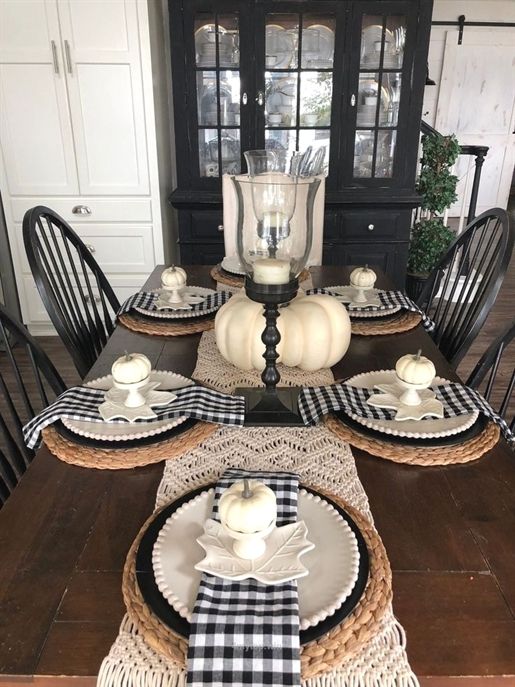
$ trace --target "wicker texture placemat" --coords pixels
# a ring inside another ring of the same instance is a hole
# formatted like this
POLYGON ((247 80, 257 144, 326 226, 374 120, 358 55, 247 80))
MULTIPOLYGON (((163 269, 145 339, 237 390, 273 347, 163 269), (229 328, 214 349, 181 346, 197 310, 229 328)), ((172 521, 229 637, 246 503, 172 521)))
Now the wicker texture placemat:
MULTIPOLYGON (((383 617, 389 606, 392 596, 390 567, 382 541, 370 522, 339 497, 328 492, 321 492, 348 512, 358 526, 365 540, 369 556, 369 576, 363 595, 352 613, 343 621, 320 638, 301 647, 301 658, 302 678, 306 680, 338 667, 376 633, 383 617)), ((138 587, 136 575, 136 556, 139 544, 144 533, 159 511, 157 511, 145 523, 132 545, 124 567, 122 586, 123 596, 129 617, 147 644, 156 651, 174 662, 181 668, 186 665, 187 641, 175 633, 158 618, 146 604, 138 587)))
POLYGON ((198 333, 210 330, 214 328, 214 324, 215 312, 212 317, 207 317, 200 319, 191 318, 180 321, 169 320, 165 321, 156 319, 155 322, 125 313, 118 316, 118 322, 130 330, 145 334, 161 336, 168 336, 172 337, 198 333))
POLYGON ((457 464, 470 462, 480 458, 498 443, 500 436, 500 430, 493 422, 489 422, 485 429, 477 436, 460 444, 451 446, 433 447, 429 446, 424 447, 395 444, 366 436, 341 422, 335 417, 330 415, 325 418, 325 425, 338 437, 356 447, 362 449, 375 456, 399 463, 423 466, 431 466, 457 464))
MULTIPOLYGON (((210 273, 212 278, 219 283, 236 288, 242 288, 244 285, 244 277, 240 277, 236 275, 233 275, 223 270, 220 263, 212 268, 210 273)), ((299 276, 299 283, 309 278, 310 277, 310 273, 308 269, 304 269, 299 276)))
POLYGON ((403 311, 399 316, 391 320, 385 319, 385 321, 376 320, 368 322, 364 321, 358 321, 351 319, 351 328, 352 334, 363 335, 385 335, 405 332, 414 328, 420 324, 422 318, 420 314, 409 311, 403 311))
POLYGON ((197 446, 219 429, 219 425, 199 421, 189 429, 173 437, 160 441, 157 434, 155 443, 149 445, 141 446, 110 448, 103 448, 75 443, 60 435, 53 426, 46 427, 42 432, 43 441, 54 456, 67 463, 89 468, 118 470, 144 466, 166 460, 177 458, 197 446))

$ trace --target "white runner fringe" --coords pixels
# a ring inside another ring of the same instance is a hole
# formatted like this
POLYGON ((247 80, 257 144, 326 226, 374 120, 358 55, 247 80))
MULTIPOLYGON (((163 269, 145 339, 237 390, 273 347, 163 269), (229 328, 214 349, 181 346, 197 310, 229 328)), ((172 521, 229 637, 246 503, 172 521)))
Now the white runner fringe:
MULTIPOLYGON (((205 483, 216 481, 227 467, 297 471, 304 483, 333 492, 347 501, 372 522, 372 517, 367 497, 359 479, 350 447, 322 426, 306 428, 221 428, 204 442, 178 459, 167 461, 156 498, 156 509, 205 483)), ((407 662, 405 632, 397 621, 390 606, 375 637, 338 669, 302 682, 302 687, 418 687, 419 683, 407 662)), ((186 672, 148 647, 126 615, 121 624, 119 634, 100 668, 96 687, 186 687, 186 672)), ((216 348, 213 332, 205 332, 201 339, 194 377, 224 390, 233 390, 237 385, 259 385, 259 373, 243 373, 222 359, 216 348)), ((311 374, 281 366, 282 384, 328 384, 334 380, 330 369, 311 374)))

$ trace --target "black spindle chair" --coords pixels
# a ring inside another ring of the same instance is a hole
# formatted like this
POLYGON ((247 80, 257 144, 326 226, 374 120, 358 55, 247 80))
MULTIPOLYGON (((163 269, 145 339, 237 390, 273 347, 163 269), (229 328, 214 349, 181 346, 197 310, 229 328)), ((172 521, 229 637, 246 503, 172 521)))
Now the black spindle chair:
POLYGON ((515 366, 506 363, 505 353, 515 336, 515 320, 507 327, 491 344, 479 360, 467 381, 467 385, 480 391, 487 400, 493 404, 498 412, 507 422, 511 430, 515 432, 515 414, 511 401, 515 385, 515 366))
POLYGON ((431 274, 417 302, 436 323, 436 327, 432 334, 433 339, 449 362, 456 367, 480 330, 496 298, 503 281, 512 254, 514 239, 514 229, 510 227, 507 212, 495 207, 474 219, 455 240, 431 274))
POLYGON ((36 341, 23 326, 10 316, 4 306, 0 305, 0 506, 5 502, 32 460, 34 453, 25 446, 22 434, 22 426, 50 403, 66 388, 62 379, 52 363, 36 341))
POLYGON ((80 376, 84 377, 96 360, 114 329, 114 316, 120 305, 118 299, 100 267, 87 247, 66 221, 49 208, 38 206, 26 211, 23 222, 24 243, 31 270, 44 305, 60 337, 70 353, 80 376))

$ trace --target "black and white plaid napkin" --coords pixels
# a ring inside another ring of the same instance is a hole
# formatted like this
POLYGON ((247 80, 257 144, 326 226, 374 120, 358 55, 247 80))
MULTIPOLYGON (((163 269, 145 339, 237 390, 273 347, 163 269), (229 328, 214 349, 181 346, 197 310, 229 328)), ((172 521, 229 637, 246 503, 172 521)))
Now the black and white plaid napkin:
POLYGON ((216 310, 229 300, 232 294, 226 291, 218 291, 212 294, 207 295, 201 303, 191 304, 191 308, 184 310, 158 308, 156 304, 159 298, 159 293, 155 291, 144 292, 142 291, 131 296, 123 303, 116 315, 127 313, 136 308, 140 308, 145 311, 158 313, 176 313, 178 317, 191 317, 191 312, 199 315, 208 314, 216 310))
MULTIPOLYGON (((231 425, 244 425, 245 402, 243 397, 229 395, 197 385, 193 385, 172 391, 178 397, 168 405, 153 409, 157 417, 150 421, 171 419, 183 416, 208 422, 231 425)), ((97 408, 104 401, 105 391, 86 387, 72 387, 59 396, 55 401, 25 425, 23 431, 25 443, 31 450, 38 446, 41 432, 44 428, 62 418, 78 421, 104 422, 97 408)), ((109 420, 109 424, 127 424, 127 420, 120 418, 109 420)), ((139 419, 135 423, 148 423, 149 420, 139 419)))
MULTIPOLYGON (((297 581, 270 586, 251 579, 238 582, 223 579, 203 573, 192 618, 188 654, 188 686, 193 687, 222 687, 250 685, 254 687, 279 687, 300 684, 300 650, 297 581)), ((262 481, 275 491, 277 499, 277 525, 284 525, 297 521, 298 475, 290 473, 253 472, 239 469, 229 469, 221 477, 216 487, 212 518, 218 519, 217 503, 224 489, 245 477, 262 481)))
MULTIPOLYGON (((364 418, 380 420, 394 420, 396 410, 378 408, 367 403, 368 398, 373 394, 380 393, 372 389, 358 388, 346 383, 338 383, 323 387, 308 387, 301 390, 298 403, 301 416, 306 425, 315 424, 320 417, 332 411, 342 410, 347 413, 351 412, 364 418)), ((515 439, 507 424, 481 395, 477 391, 464 386, 458 383, 450 383, 431 387, 439 401, 443 404, 445 418, 458 416, 476 410, 482 413, 500 427, 503 435, 508 442, 513 442, 515 439)))
MULTIPOLYGON (((362 307, 352 309, 352 313, 359 315, 360 310, 366 312, 383 311, 391 309, 396 306, 400 306, 404 310, 420 314, 422 318, 422 325, 426 331, 431 332, 435 328, 435 324, 432 319, 427 316, 425 312, 401 291, 379 291, 376 296, 381 304, 380 306, 366 305, 362 307)), ((306 292, 307 295, 314 294, 326 294, 334 296, 341 300, 341 295, 336 291, 325 288, 314 288, 306 292)))

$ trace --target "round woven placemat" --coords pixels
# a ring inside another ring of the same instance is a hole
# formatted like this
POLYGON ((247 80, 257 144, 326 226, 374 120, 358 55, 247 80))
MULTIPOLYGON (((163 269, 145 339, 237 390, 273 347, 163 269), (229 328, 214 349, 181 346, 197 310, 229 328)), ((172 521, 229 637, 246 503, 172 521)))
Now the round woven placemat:
POLYGON ((214 323, 215 313, 210 317, 199 319, 192 318, 189 320, 180 321, 169 320, 165 321, 156 319, 155 322, 136 317, 126 313, 118 316, 118 321, 127 328, 133 331, 152 335, 165 336, 179 336, 197 333, 213 329, 214 323))
MULTIPOLYGON (((244 277, 240 277, 236 275, 232 275, 226 272, 222 269, 221 264, 217 264, 212 268, 210 273, 212 278, 216 281, 225 285, 237 288, 242 288, 244 285, 244 277)), ((299 283, 307 279, 310 275, 309 269, 304 269, 299 276, 299 283)))
POLYGON ((365 436, 339 421, 336 417, 330 415, 325 418, 325 424, 335 435, 354 446, 364 450, 372 455, 395 462, 423 466, 431 466, 457 464, 470 462, 478 459, 496 445, 500 436, 500 430, 493 422, 489 422, 483 431, 475 437, 459 445, 436 447, 418 447, 391 443, 365 436))
POLYGON ((156 443, 138 447, 104 448, 75 443, 60 435, 55 428, 50 425, 42 431, 43 440, 50 452, 61 460, 68 463, 89 468, 118 470, 144 466, 162 461, 179 457, 189 450, 197 446, 219 429, 219 425, 199 421, 189 429, 175 436, 156 443))
POLYGON ((351 328, 352 334, 363 335, 385 335, 399 333, 411 330, 417 326, 421 321, 421 315, 410 311, 403 311, 399 316, 391 320, 386 320, 382 322, 378 320, 367 322, 363 320, 359 322, 351 319, 351 328))
MULTIPOLYGON (((353 611, 345 620, 319 639, 301 647, 302 679, 311 678, 340 666, 376 633, 392 598, 391 579, 391 572, 385 549, 379 536, 367 519, 337 496, 313 487, 346 510, 359 527, 367 545, 369 557, 369 576, 363 595, 353 611)), ((122 584, 123 598, 130 618, 145 641, 154 650, 170 659, 180 667, 185 667, 188 642, 175 633, 158 618, 146 604, 138 587, 136 575, 136 556, 139 544, 145 531, 158 513, 154 513, 143 526, 131 547, 124 568, 122 584)))

